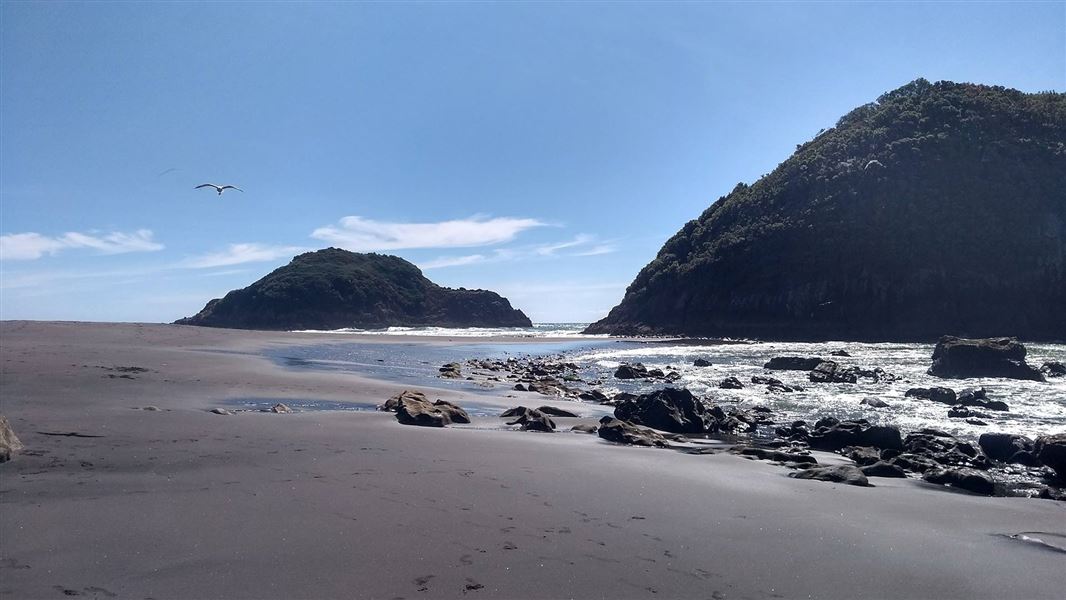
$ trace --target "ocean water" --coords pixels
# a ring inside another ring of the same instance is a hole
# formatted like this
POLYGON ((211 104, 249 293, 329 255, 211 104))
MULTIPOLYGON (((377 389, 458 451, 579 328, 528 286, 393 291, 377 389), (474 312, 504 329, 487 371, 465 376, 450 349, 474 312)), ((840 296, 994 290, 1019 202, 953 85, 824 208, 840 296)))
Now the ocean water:
MULTIPOLYGON (((278 362, 293 367, 350 371, 415 385, 449 387, 494 394, 510 393, 511 383, 439 379, 436 372, 441 364, 468 360, 546 357, 579 365, 577 375, 590 384, 573 384, 579 388, 598 388, 609 396, 622 391, 641 393, 667 386, 684 387, 714 403, 770 407, 777 422, 785 423, 800 419, 814 421, 821 417, 865 418, 874 423, 895 424, 905 432, 931 427, 971 440, 985 432, 1007 432, 1031 436, 1066 432, 1066 378, 1051 378, 1047 383, 1004 379, 943 379, 927 375, 934 344, 866 343, 839 342, 811 343, 732 341, 727 343, 651 338, 636 341, 579 335, 584 325, 551 323, 518 329, 461 329, 415 328, 376 332, 386 335, 428 335, 465 339, 459 343, 432 345, 397 342, 393 344, 329 344, 273 349, 267 353, 278 362), (901 379, 878 383, 862 379, 856 384, 811 384, 805 371, 766 371, 761 366, 774 356, 818 357, 868 369, 879 367, 901 379), (912 387, 946 386, 958 391, 970 387, 985 387, 989 399, 1007 402, 1010 412, 985 411, 987 426, 971 425, 963 419, 947 417, 948 405, 903 396, 912 387), (641 362, 649 369, 676 370, 682 378, 675 382, 615 379, 612 374, 619 364, 641 362), (804 391, 769 394, 765 385, 750 384, 752 375, 769 375, 804 391), (569 338, 511 344, 479 342, 476 338, 503 334, 539 338, 569 338), (719 389, 719 382, 732 375, 746 385, 740 390, 719 389), (888 408, 873 408, 859 403, 868 396, 887 402, 888 408), (711 361, 711 367, 693 367, 696 357, 711 361), (834 350, 846 350, 851 357, 832 357, 834 350)), ((1026 344, 1029 363, 1038 367, 1045 361, 1066 361, 1066 344, 1026 344)))
POLYGON ((327 331, 315 330, 298 330, 297 333, 317 333, 404 336, 425 336, 475 338, 483 337, 506 336, 536 338, 549 337, 598 338, 610 337, 605 335, 581 335, 581 330, 587 327, 588 323, 536 323, 533 327, 487 328, 406 327, 392 327, 381 329, 367 329, 347 328, 327 331))

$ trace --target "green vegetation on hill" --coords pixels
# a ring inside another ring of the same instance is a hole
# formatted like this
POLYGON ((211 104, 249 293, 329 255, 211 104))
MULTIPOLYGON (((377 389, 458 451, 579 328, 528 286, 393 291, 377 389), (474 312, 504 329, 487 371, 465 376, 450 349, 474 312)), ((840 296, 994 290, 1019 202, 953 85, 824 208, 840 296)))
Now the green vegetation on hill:
POLYGON ((950 333, 971 336, 1014 335, 1027 339, 1066 339, 1066 93, 1027 94, 1007 88, 919 79, 850 112, 753 185, 740 184, 674 235, 630 285, 622 302, 587 331, 598 333, 651 333, 791 339, 922 340, 950 333))
POLYGON ((532 323, 521 311, 512 308, 506 299, 491 291, 443 288, 426 279, 415 265, 395 256, 355 253, 333 248, 297 255, 289 264, 274 271, 248 287, 230 292, 223 298, 212 300, 197 315, 179 320, 178 324, 250 329, 284 330, 301 329, 378 328, 394 326, 495 327, 529 327, 532 323))

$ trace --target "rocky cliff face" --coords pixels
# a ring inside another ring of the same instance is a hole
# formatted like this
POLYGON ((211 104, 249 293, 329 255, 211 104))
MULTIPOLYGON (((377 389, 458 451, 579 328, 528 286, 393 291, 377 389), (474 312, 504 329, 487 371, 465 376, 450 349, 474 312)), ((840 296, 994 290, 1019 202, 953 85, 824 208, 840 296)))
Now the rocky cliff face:
POLYGON ((999 87, 917 80, 849 113, 752 186, 741 184, 673 236, 630 285, 622 302, 587 331, 591 333, 704 335, 772 339, 933 340, 946 333, 975 337, 1011 335, 1034 341, 1066 338, 1066 93, 1027 94, 999 87))
POLYGON ((375 254, 361 254, 330 248, 296 256, 289 265, 279 268, 246 288, 229 292, 224 298, 211 300, 197 315, 175 321, 179 324, 246 329, 282 330, 303 329, 380 328, 393 326, 491 327, 528 327, 532 325, 529 318, 519 310, 512 308, 508 300, 491 291, 443 288, 426 279, 416 266, 398 257, 375 254))

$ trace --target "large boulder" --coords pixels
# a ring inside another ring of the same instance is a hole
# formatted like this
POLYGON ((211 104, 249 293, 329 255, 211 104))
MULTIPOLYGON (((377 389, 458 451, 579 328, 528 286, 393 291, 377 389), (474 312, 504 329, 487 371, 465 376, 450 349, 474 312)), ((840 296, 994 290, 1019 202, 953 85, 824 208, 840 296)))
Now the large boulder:
POLYGON ((939 465, 954 467, 968 467, 986 470, 992 466, 988 458, 981 449, 970 442, 961 440, 952 435, 945 432, 933 429, 924 429, 908 434, 903 442, 904 456, 914 457, 923 462, 931 461, 939 465))
POLYGON ((423 401, 428 401, 424 393, 412 390, 404 390, 391 397, 382 404, 378 406, 378 410, 385 411, 396 412, 404 399, 411 399, 423 401))
POLYGON ((715 430, 715 421, 703 403, 686 389, 665 388, 648 394, 643 394, 619 404, 615 407, 614 414, 619 419, 665 431, 676 433, 703 433, 715 430))
POLYGON ((11 460, 14 454, 18 453, 24 446, 12 429, 6 416, 0 415, 0 463, 11 460))
POLYGON ((1039 436, 1035 444, 1035 453, 1040 462, 1054 470, 1060 479, 1066 479, 1066 433, 1051 435, 1039 436))
POLYGON ((608 441, 630 445, 661 447, 666 447, 669 443, 661 434, 653 430, 643 427, 609 416, 603 416, 596 434, 601 438, 608 441))
POLYGON ((1026 348, 1014 338, 1000 338, 968 339, 951 336, 943 336, 937 344, 932 355, 932 364, 927 374, 944 378, 972 378, 983 377, 1006 378, 1039 381, 1046 381, 1040 370, 1025 363, 1026 348))

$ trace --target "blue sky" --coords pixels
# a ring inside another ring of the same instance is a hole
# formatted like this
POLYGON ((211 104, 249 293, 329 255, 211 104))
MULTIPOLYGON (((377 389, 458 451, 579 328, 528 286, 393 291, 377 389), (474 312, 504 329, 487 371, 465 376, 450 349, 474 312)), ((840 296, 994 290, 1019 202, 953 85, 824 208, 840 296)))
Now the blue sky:
POLYGON ((159 322, 188 316, 231 289, 246 286, 301 251, 333 246, 397 254, 423 267, 427 277, 445 286, 496 289, 537 321, 591 321, 603 316, 668 237, 741 181, 753 182, 846 112, 918 77, 997 84, 1029 91, 1066 91, 1066 3, 418 3, 49 3, 4 1, 0 14, 0 318, 159 322), (222 195, 192 188, 203 182, 232 183, 246 190, 222 195))

